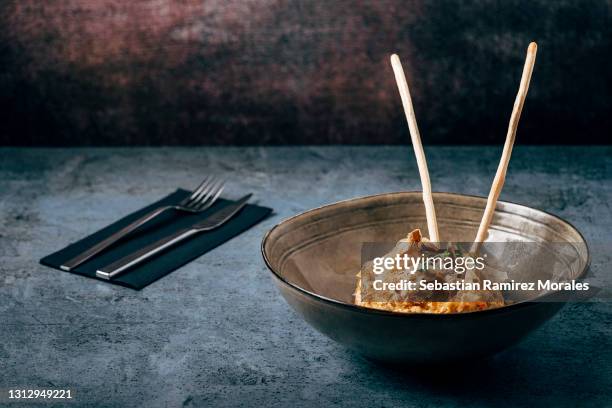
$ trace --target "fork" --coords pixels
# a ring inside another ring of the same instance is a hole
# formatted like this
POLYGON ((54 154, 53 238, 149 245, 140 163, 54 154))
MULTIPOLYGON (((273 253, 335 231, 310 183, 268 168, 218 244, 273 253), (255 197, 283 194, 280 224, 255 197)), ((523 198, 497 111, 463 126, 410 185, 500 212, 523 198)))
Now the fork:
POLYGON ((221 194, 224 188, 224 182, 212 177, 207 177, 202 182, 189 196, 176 205, 168 205, 156 208, 120 230, 60 266, 62 270, 69 271, 80 265, 121 239, 142 225, 168 210, 175 210, 194 214, 202 212, 211 207, 221 194))

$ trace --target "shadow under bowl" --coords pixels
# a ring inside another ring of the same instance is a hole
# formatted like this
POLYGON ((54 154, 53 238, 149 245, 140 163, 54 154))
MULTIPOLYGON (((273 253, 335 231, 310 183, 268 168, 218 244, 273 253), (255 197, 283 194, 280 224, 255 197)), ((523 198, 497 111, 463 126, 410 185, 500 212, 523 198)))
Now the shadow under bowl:
MULTIPOLYGON (((563 302, 523 302, 485 311, 451 314, 402 313, 372 309, 354 305, 352 296, 361 262, 361 247, 364 242, 396 242, 416 227, 427 232, 427 226, 421 192, 398 192, 347 200, 308 211, 283 221, 271 229, 262 241, 262 254, 283 297, 309 324, 332 339, 372 359, 393 363, 440 363, 494 354, 512 345, 553 316, 563 306, 563 302)), ((509 202, 498 202, 489 233, 488 241, 558 242, 576 244, 580 262, 571 279, 581 278, 588 265, 588 251, 583 237, 573 226, 561 219, 545 212, 509 202)), ((487 198, 447 193, 434 193, 438 224, 445 241, 464 242, 475 236, 487 198)))

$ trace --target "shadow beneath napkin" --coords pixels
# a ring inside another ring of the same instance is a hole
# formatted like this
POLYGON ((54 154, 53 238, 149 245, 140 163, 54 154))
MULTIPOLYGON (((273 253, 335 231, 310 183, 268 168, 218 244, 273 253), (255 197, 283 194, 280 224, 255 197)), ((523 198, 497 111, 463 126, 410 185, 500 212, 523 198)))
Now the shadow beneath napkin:
MULTIPOLYGON (((136 230, 98 255, 69 272, 139 290, 216 247, 258 223, 269 215, 273 209, 250 204, 245 207, 229 221, 217 229, 199 234, 170 248, 145 262, 132 268, 110 281, 97 278, 95 274, 96 270, 113 262, 178 230, 197 223, 232 202, 221 198, 204 213, 187 215, 181 212, 169 210, 136 230)), ((92 246, 101 241, 153 209, 161 206, 177 204, 192 192, 180 189, 175 192, 148 206, 143 208, 88 236, 40 260, 41 264, 60 270, 60 265, 92 246)))

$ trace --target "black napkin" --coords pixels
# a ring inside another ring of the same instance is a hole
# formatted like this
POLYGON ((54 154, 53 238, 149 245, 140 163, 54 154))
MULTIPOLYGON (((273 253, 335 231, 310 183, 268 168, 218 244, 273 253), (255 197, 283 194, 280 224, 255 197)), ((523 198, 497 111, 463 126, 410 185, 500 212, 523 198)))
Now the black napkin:
MULTIPOLYGON (((100 279, 104 281, 136 289, 140 289, 207 252, 258 223, 272 212, 270 208, 249 204, 224 225, 214 230, 198 234, 172 247, 143 263, 132 268, 109 281, 100 279)), ((96 270, 113 262, 178 230, 190 226, 233 202, 225 199, 219 199, 211 208, 202 213, 189 215, 169 210, 141 227, 88 261, 69 272, 98 279, 95 275, 96 270)), ((135 212, 55 253, 49 255, 40 260, 41 264, 59 269, 62 264, 155 208, 166 205, 177 204, 192 192, 180 189, 150 205, 135 212)))

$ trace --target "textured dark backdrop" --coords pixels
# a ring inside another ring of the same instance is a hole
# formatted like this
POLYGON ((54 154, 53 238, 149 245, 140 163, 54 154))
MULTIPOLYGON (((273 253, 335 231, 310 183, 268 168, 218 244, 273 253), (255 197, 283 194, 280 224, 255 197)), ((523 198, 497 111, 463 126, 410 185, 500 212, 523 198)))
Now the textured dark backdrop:
POLYGON ((518 137, 518 143, 608 143, 612 128, 612 61, 612 3, 608 1, 485 1, 457 2, 438 0, 401 1, 149 0, 5 0, 0 5, 0 145, 226 144, 303 143, 407 143, 409 139, 388 59, 390 52, 400 53, 411 87, 424 143, 502 143, 529 41, 536 40, 540 46, 536 66, 518 137))

